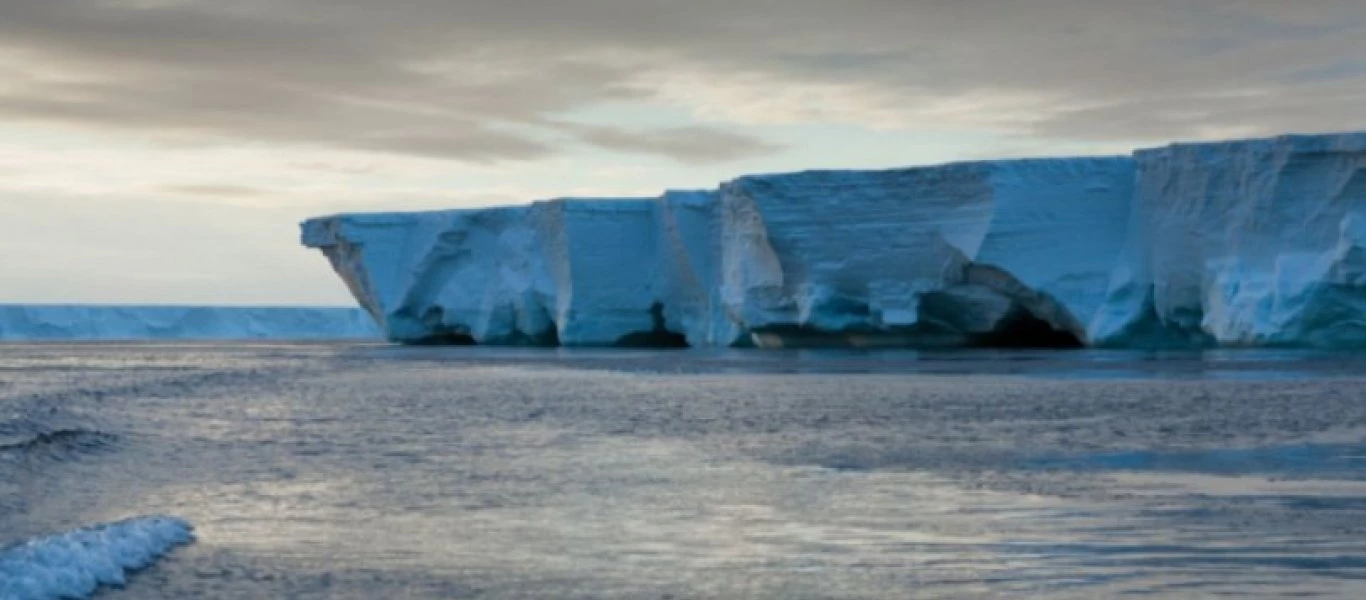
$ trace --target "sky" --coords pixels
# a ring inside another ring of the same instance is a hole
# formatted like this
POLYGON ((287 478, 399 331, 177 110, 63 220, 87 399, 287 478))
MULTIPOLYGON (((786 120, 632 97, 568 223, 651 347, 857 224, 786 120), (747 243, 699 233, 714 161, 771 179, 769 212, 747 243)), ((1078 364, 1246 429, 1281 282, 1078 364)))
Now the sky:
POLYGON ((0 0, 0 302, 345 305, 352 301, 321 255, 298 246, 298 221, 339 212, 414 210, 513 204, 554 196, 651 196, 667 188, 706 188, 741 174, 819 168, 878 168, 996 157, 1121 153, 1165 142, 1366 129, 1366 3, 1354 0, 231 0, 0 0))

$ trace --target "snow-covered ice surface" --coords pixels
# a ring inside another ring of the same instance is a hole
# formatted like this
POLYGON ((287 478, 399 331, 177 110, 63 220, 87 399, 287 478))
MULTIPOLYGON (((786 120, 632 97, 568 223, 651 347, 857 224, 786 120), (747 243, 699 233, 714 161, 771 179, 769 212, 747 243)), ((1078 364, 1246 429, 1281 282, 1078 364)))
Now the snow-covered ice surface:
POLYGON ((1360 347, 1366 341, 1366 134, 1342 134, 1175 146, 1116 157, 984 161, 881 171, 823 171, 740 177, 714 190, 666 193, 654 199, 556 199, 520 207, 322 217, 303 223, 303 243, 321 249, 361 303, 396 341, 585 346, 829 346, 1123 346, 1258 345, 1360 347))
POLYGON ((364 310, 349 308, 87 305, 40 305, 0 304, 0 341, 87 340, 201 340, 268 339, 287 340, 380 338, 381 334, 372 318, 364 310))
POLYGON ((155 516, 130 519, 82 528, 58 535, 38 538, 0 549, 0 600, 58 600, 90 597, 102 586, 123 586, 129 573, 146 567, 178 546, 192 542, 192 528, 187 522, 172 517, 155 516))
POLYGON ((1366 357, 1340 352, 1261 350, 1150 353, 1129 351, 574 349, 290 343, 47 344, 9 344, 0 350, 0 547, 134 514, 173 514, 194 524, 196 540, 128 578, 126 588, 101 588, 98 600, 375 599, 749 599, 992 598, 1070 600, 1105 598, 1364 598, 1366 589, 1366 357))

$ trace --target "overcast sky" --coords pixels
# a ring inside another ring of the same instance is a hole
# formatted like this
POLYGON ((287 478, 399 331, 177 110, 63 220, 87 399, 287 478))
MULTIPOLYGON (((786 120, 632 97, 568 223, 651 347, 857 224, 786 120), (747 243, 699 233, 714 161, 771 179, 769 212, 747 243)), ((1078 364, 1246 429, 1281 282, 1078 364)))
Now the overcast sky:
POLYGON ((886 167, 998 156, 1113 153, 1170 141, 1366 129, 1366 4, 1358 0, 96 0, 0 0, 0 302, 89 302, 347 304, 351 300, 322 257, 297 245, 297 220, 325 213, 483 206, 557 196, 654 194, 667 187, 708 187, 739 174, 819 167, 886 167))

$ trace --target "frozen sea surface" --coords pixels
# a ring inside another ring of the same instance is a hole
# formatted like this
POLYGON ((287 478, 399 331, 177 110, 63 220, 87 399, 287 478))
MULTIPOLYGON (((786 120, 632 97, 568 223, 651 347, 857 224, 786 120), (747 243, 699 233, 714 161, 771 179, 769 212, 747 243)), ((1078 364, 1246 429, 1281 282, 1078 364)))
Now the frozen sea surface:
POLYGON ((1366 356, 1279 352, 1164 354, 1085 352, 830 352, 572 351, 322 344, 0 345, 0 548, 142 514, 176 515, 194 525, 196 539, 98 598, 1002 598, 1366 596, 1366 356))

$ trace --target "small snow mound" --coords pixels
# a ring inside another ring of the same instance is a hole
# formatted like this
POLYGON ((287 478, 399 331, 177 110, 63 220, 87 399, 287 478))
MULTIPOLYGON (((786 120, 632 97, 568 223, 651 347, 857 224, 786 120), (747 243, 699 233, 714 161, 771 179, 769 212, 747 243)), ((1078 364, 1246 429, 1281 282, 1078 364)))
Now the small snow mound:
POLYGON ((90 597, 101 585, 122 586, 128 573, 144 568, 176 547, 193 542, 192 525, 175 517, 151 516, 86 527, 58 535, 32 539, 0 550, 0 600, 39 600, 90 597))

